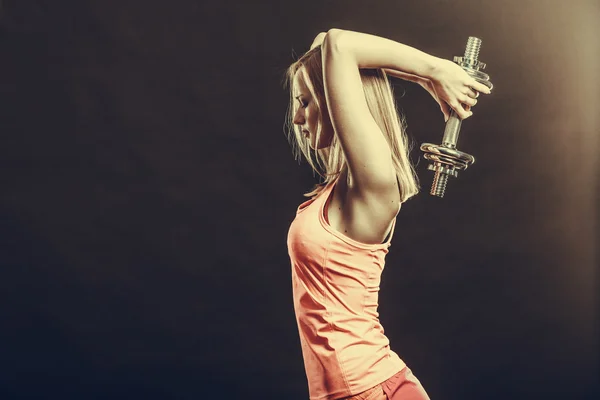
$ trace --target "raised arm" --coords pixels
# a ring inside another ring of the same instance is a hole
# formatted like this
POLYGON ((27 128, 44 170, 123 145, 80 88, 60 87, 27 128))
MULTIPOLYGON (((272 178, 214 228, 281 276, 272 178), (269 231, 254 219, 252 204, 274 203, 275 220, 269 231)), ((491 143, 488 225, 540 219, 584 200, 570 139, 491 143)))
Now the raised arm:
POLYGON ((359 68, 384 68, 401 71, 417 76, 429 76, 435 67, 436 58, 411 47, 384 38, 356 32, 331 29, 324 38, 322 46, 322 55, 325 93, 332 124, 341 144, 345 156, 355 189, 366 196, 373 195, 383 198, 394 195, 398 192, 395 171, 393 166, 390 148, 383 134, 369 110, 364 94, 359 68))
POLYGON ((487 88, 468 76, 462 68, 448 60, 438 58, 406 45, 387 39, 367 34, 336 29, 330 29, 324 37, 322 48, 325 93, 331 120, 344 152, 353 181, 357 189, 362 193, 390 194, 397 190, 395 173, 393 167, 389 146, 368 108, 362 86, 359 69, 364 68, 380 68, 399 71, 407 77, 417 76, 429 79, 436 84, 443 98, 457 113, 463 119, 470 115, 460 104, 473 105, 472 99, 463 93, 470 88, 486 92, 487 88))

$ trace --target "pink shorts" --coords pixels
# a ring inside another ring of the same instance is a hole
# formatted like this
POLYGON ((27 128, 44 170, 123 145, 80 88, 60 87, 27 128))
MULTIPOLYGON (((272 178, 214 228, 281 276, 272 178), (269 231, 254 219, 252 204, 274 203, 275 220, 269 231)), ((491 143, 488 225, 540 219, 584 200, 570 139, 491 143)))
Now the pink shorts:
POLYGON ((399 372, 380 384, 368 390, 353 396, 344 398, 339 400, 430 400, 419 380, 414 376, 409 368, 407 366, 399 372))

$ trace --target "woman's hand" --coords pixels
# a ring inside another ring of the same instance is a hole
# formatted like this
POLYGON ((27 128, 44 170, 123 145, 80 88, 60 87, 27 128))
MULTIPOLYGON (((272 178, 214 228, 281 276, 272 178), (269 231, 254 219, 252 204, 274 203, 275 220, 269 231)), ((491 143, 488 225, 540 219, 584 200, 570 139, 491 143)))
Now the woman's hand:
MULTIPOLYGON (((434 99, 439 105, 446 121, 450 118, 451 110, 447 103, 441 100, 436 92, 431 80, 417 75, 411 74, 401 71, 390 69, 385 68, 384 70, 387 75, 390 76, 417 83, 427 91, 434 99)), ((471 106, 467 106, 467 110, 468 112, 471 106)))
MULTIPOLYGON (((430 93, 430 94, 439 105, 441 110, 444 115, 445 122, 447 122, 451 114, 451 109, 445 101, 441 100, 436 91, 430 79, 423 78, 415 82, 417 82, 420 85, 427 91, 430 93)), ((470 106, 468 105, 465 107, 466 111, 470 111, 470 106)))
POLYGON ((449 60, 440 59, 434 68, 430 75, 427 83, 423 83, 419 82, 434 98, 439 103, 446 120, 449 118, 451 112, 450 108, 454 110, 459 117, 463 120, 469 117, 473 114, 470 110, 477 102, 477 98, 480 92, 490 94, 491 90, 486 86, 478 82, 467 74, 459 65, 449 60))

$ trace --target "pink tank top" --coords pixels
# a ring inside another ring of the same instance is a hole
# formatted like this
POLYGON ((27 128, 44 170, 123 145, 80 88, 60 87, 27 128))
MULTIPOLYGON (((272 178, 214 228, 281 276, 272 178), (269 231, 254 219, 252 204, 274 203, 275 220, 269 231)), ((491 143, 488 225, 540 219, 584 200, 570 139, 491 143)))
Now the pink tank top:
POLYGON ((381 276, 395 226, 395 219, 387 241, 382 244, 367 244, 356 241, 333 229, 326 220, 325 213, 336 179, 326 186, 318 196, 301 204, 289 229, 287 243, 291 264, 294 308, 297 322, 308 385, 310 400, 335 399, 360 393, 388 379, 405 367, 405 363, 390 348, 388 339, 378 318, 378 295, 381 276))

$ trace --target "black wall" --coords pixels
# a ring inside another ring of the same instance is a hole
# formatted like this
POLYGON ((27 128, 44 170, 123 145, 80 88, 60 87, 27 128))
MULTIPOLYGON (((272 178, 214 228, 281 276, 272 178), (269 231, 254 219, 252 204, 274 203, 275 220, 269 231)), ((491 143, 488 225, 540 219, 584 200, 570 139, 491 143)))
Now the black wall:
POLYGON ((458 148, 477 157, 475 164, 450 183, 443 201, 427 194, 432 176, 417 146, 423 142, 440 143, 444 126, 442 114, 434 100, 413 82, 394 81, 398 101, 407 121, 423 192, 403 206, 384 273, 380 296, 380 315, 393 349, 408 363, 434 399, 598 399, 598 288, 600 101, 600 4, 596 1, 521 0, 485 1, 256 1, 4 0, 0 2, 0 187, 0 398, 290 399, 306 399, 308 394, 291 296, 290 266, 286 246, 286 233, 304 193, 317 181, 306 163, 296 164, 282 128, 288 96, 282 85, 283 72, 295 55, 306 51, 316 33, 334 27, 382 35, 446 59, 463 53, 468 35, 483 39, 480 56, 495 86, 493 95, 481 97, 472 117, 463 124, 458 148))

